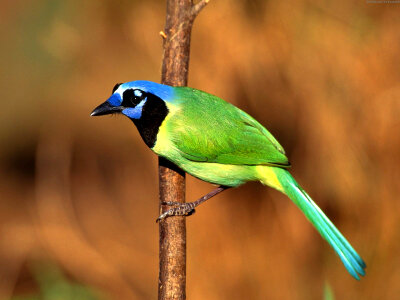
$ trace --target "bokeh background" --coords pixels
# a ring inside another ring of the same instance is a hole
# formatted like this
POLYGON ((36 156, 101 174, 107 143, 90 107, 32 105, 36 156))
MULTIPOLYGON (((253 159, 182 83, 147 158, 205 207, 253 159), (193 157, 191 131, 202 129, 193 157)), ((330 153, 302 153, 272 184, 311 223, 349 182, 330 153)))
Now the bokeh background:
MULTIPOLYGON (((350 241, 367 263, 367 276, 358 282, 349 276, 338 258, 291 202, 278 192, 254 182, 226 192, 200 207, 187 221, 188 240, 187 299, 323 299, 333 294, 336 299, 399 299, 400 291, 400 155, 400 8, 394 4, 368 4, 364 1, 244 1, 212 0, 196 21, 193 31, 189 79, 190 86, 218 95, 248 112, 268 128, 283 145, 293 166, 292 173, 350 241)), ((141 79, 159 81, 162 51, 161 31, 165 21, 165 1, 103 0, 72 1, 52 0, 4 1, 0 11, 1 108, 0 113, 0 299, 155 299, 157 294, 158 256, 158 191, 157 158, 143 143, 135 127, 124 117, 89 118, 90 111, 109 96, 115 83, 141 79)), ((187 176, 187 200, 192 201, 211 190, 213 186, 187 176)))

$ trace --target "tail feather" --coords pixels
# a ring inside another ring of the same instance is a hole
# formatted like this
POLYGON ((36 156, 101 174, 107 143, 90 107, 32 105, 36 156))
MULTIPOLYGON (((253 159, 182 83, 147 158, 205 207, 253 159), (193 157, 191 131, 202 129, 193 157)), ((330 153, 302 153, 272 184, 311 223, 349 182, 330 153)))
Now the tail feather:
MULTIPOLYGON (((366 265, 362 259, 345 238, 321 210, 298 184, 288 171, 280 168, 273 168, 276 176, 279 182, 280 186, 272 186, 283 192, 295 203, 306 216, 308 220, 312 223, 326 241, 330 244, 342 261, 347 270, 354 278, 358 280, 360 279, 359 275, 364 276, 366 265)), ((270 185, 271 181, 269 178, 266 182, 270 185)))

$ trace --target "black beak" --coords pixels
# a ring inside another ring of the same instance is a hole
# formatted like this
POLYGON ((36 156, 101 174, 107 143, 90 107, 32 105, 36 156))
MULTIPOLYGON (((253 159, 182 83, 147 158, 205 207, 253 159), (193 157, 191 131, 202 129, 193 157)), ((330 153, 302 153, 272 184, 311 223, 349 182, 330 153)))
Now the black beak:
POLYGON ((107 101, 97 107, 92 111, 91 116, 98 116, 116 113, 121 112, 124 108, 121 106, 113 106, 107 101))

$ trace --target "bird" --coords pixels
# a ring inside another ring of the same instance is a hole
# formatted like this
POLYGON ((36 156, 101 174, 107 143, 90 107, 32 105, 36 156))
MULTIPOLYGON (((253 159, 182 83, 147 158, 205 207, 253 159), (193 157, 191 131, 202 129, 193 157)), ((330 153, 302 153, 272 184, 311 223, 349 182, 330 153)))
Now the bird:
POLYGON ((143 80, 115 84, 110 98, 93 110, 91 117, 112 114, 121 114, 129 118, 136 126, 144 142, 155 154, 168 160, 186 172, 204 181, 218 185, 216 189, 194 202, 181 203, 173 202, 164 203, 173 207, 159 216, 158 221, 177 215, 186 216, 192 214, 198 205, 227 189, 237 187, 249 181, 258 181, 281 192, 290 198, 334 250, 351 276, 358 280, 365 275, 366 264, 346 239, 305 191, 296 181, 289 172, 290 164, 283 148, 268 130, 248 114, 232 104, 218 97, 203 91, 188 87, 176 87, 143 80))

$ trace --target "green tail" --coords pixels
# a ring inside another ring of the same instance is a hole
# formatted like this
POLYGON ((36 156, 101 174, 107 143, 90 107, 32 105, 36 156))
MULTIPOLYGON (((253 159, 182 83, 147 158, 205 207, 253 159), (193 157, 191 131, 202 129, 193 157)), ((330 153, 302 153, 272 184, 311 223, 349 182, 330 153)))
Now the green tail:
POLYGON ((359 275, 364 276, 365 272, 366 264, 340 232, 308 195, 297 183, 287 170, 279 168, 274 168, 274 173, 276 174, 279 181, 282 186, 283 191, 300 209, 304 213, 308 219, 315 227, 324 239, 331 245, 342 261, 347 270, 354 278, 358 280, 360 279, 359 275))

